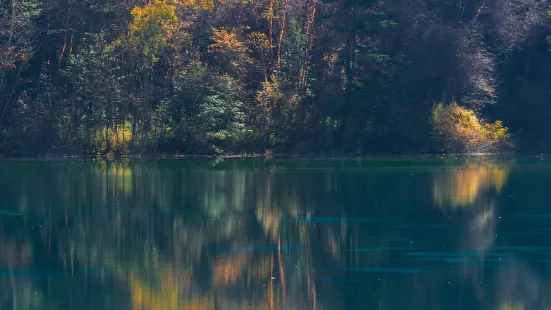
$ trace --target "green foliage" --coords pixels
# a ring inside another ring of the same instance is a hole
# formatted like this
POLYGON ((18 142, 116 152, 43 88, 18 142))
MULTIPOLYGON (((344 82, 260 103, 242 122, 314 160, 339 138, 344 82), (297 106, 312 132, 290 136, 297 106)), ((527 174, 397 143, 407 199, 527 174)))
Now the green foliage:
POLYGON ((58 107, 61 97, 58 91, 52 83, 50 71, 47 68, 47 64, 44 64, 37 87, 22 93, 17 102, 15 112, 18 122, 13 124, 17 134, 17 139, 23 150, 25 144, 33 145, 33 151, 55 141, 55 137, 58 132, 55 129, 54 124, 59 124, 51 120, 58 120, 60 115, 58 107))
POLYGON ((122 124, 127 116, 120 112, 127 108, 123 103, 120 86, 117 82, 116 71, 105 49, 108 45, 107 34, 103 33, 91 34, 86 36, 79 52, 70 56, 67 65, 62 72, 65 77, 72 82, 72 95, 69 102, 63 101, 67 105, 65 109, 63 140, 66 144, 75 145, 80 148, 89 149, 93 151, 102 153, 112 151, 106 150, 107 142, 103 148, 97 137, 99 133, 106 130, 106 123, 111 124, 115 123, 122 124))
POLYGON ((152 114, 152 129, 149 135, 149 140, 155 144, 159 141, 163 141, 165 142, 174 136, 175 132, 175 125, 170 108, 171 108, 169 101, 163 100, 158 106, 152 114))
POLYGON ((205 97, 200 109, 198 116, 204 124, 206 138, 210 140, 215 140, 228 141, 234 143, 241 141, 252 131, 247 128, 247 116, 243 102, 239 100, 239 88, 235 80, 227 76, 219 77, 219 88, 216 94, 205 97))
POLYGON ((39 1, 33 0, 24 0, 19 3, 21 3, 23 15, 28 19, 32 19, 40 17, 43 14, 44 10, 43 6, 39 1))

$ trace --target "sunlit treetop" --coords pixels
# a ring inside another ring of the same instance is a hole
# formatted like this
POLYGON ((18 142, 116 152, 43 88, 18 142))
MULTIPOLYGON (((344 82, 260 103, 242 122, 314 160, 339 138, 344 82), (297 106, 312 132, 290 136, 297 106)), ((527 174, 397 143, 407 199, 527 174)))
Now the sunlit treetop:
POLYGON ((217 0, 219 1, 211 0, 167 0, 172 4, 173 4, 179 8, 190 8, 198 10, 203 10, 210 11, 214 9, 215 5, 220 6, 228 3, 237 2, 245 3, 249 0, 217 0))
POLYGON ((176 14, 176 6, 165 1, 161 0, 156 0, 142 7, 137 6, 131 12, 133 19, 128 28, 127 33, 116 40, 108 47, 108 51, 112 51, 118 47, 122 47, 127 48, 134 52, 140 52, 154 61, 158 60, 157 55, 161 49, 168 46, 169 42, 174 38, 181 25, 176 14))
POLYGON ((240 41, 237 37, 235 29, 229 29, 225 27, 221 27, 220 29, 212 28, 213 34, 213 38, 214 43, 210 47, 211 52, 222 53, 244 53, 249 51, 244 42, 240 41))
POLYGON ((253 61, 248 54, 250 51, 245 41, 239 40, 236 30, 232 28, 221 27, 220 29, 212 28, 213 35, 211 39, 215 42, 209 46, 209 52, 214 54, 217 58, 227 65, 228 65, 227 69, 234 72, 243 73, 247 72, 247 66, 254 62, 253 61))
POLYGON ((171 2, 175 5, 181 7, 187 7, 195 9, 210 10, 214 9, 214 0, 172 0, 171 2))

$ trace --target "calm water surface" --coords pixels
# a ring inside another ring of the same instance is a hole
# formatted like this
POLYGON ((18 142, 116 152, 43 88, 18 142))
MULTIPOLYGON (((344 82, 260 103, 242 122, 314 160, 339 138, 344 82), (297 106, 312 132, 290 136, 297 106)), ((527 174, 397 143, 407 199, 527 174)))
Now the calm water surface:
POLYGON ((479 159, 435 159, 401 158, 397 159, 295 160, 175 160, 107 162, 87 160, 0 161, 0 309, 117 309, 238 309, 551 309, 551 160, 537 158, 479 159))

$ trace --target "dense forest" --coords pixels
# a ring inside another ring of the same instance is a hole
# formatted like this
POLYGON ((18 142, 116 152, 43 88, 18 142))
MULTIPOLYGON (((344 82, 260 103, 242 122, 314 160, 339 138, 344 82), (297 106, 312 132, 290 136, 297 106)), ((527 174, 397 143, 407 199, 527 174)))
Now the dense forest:
POLYGON ((544 0, 119 0, 0 0, 0 155, 85 154, 115 155, 145 153, 185 154, 269 153, 336 154, 517 151, 524 153, 551 152, 551 4, 544 0))

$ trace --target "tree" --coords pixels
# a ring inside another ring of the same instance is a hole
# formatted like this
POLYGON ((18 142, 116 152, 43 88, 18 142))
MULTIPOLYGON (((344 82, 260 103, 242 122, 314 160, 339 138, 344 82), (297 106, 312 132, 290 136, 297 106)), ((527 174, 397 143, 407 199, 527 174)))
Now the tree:
POLYGON ((41 13, 41 7, 37 2, 30 0, 11 0, 0 2, 0 129, 2 124, 10 103, 13 103, 14 95, 17 90, 23 64, 30 59, 33 51, 34 44, 35 26, 33 22, 41 13))
MULTIPOLYGON (((437 130, 440 134, 434 137, 434 111, 486 129, 487 119, 499 119, 519 151, 540 152, 551 150, 551 112, 548 95, 551 45, 551 5, 541 0, 323 0, 239 0, 67 1, 5 0, 0 3, 0 153, 78 153, 116 155, 128 152, 178 153, 253 152, 274 149, 280 152, 376 153, 412 153, 433 151, 443 141, 454 140, 452 130, 437 130), (457 108, 433 108, 443 96, 457 98, 457 108)), ((462 142, 449 147, 459 149, 497 149, 497 143, 478 142, 469 146, 462 142)))
POLYGON ((510 136, 507 128, 503 127, 502 122, 498 120, 493 123, 489 123, 479 118, 474 111, 461 107, 454 100, 449 104, 440 103, 435 106, 432 113, 433 122, 436 133, 442 137, 447 145, 453 149, 460 152, 486 152, 498 150, 508 145, 510 136))

